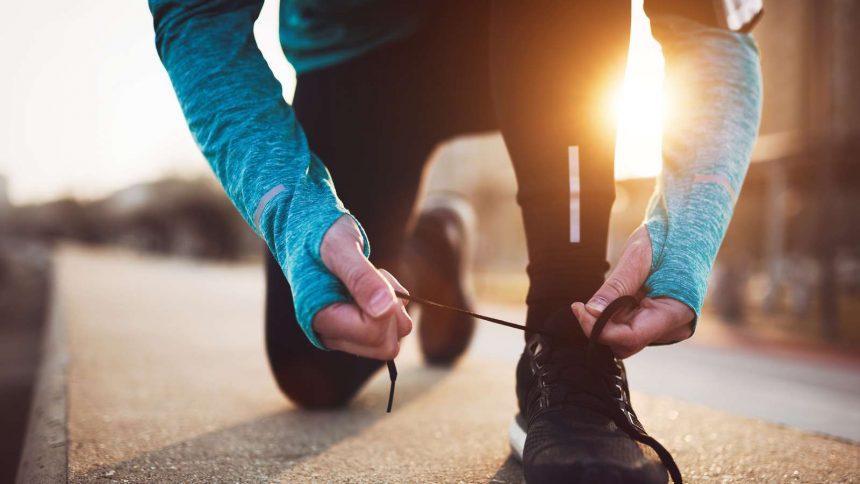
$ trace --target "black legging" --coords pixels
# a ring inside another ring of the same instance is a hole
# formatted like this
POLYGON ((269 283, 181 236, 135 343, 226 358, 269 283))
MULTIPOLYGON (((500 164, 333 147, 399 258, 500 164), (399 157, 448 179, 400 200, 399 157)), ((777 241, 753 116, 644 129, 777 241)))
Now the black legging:
MULTIPOLYGON (((436 10, 420 32, 406 40, 386 45, 352 61, 298 76, 294 107, 312 148, 330 170, 340 198, 363 224, 372 246, 371 260, 378 266, 396 268, 426 161, 436 145, 456 135, 500 129, 510 154, 519 186, 517 200, 522 209, 529 256, 528 326, 540 325, 552 310, 577 300, 586 301, 600 285, 607 269, 606 248, 609 216, 614 197, 614 131, 606 120, 606 87, 622 79, 629 39, 630 0, 556 2, 472 1, 435 2, 436 10), (569 149, 578 146, 581 195, 580 243, 571 243, 569 149)), ((285 394, 300 405, 316 408, 346 403, 382 362, 336 352, 319 351, 306 340, 296 321, 289 286, 272 257, 267 260, 266 332, 268 353, 274 375, 285 394)))

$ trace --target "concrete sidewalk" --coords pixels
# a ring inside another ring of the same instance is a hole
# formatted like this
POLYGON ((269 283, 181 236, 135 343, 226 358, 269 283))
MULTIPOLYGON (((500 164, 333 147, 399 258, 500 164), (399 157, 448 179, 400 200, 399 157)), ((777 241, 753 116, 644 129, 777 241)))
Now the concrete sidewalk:
MULTIPOLYGON (((510 459, 505 432, 514 410, 513 373, 516 355, 494 350, 509 347, 511 335, 501 329, 480 327, 476 349, 451 372, 422 367, 414 340, 407 341, 398 362, 400 370, 393 414, 383 412, 388 389, 386 375, 378 374, 349 408, 340 411, 308 412, 296 409, 280 395, 269 373, 263 348, 263 278, 258 267, 217 266, 66 248, 57 255, 56 321, 68 359, 63 390, 68 413, 47 419, 65 418, 66 438, 57 443, 31 439, 48 422, 40 412, 31 423, 31 436, 20 479, 36 483, 58 464, 70 482, 301 482, 308 481, 367 482, 521 482, 521 468, 510 459), (36 457, 66 443, 66 459, 34 465, 36 457)), ((860 446, 732 415, 674 399, 637 393, 633 400, 646 428, 673 451, 688 482, 857 482, 860 471, 860 446)))

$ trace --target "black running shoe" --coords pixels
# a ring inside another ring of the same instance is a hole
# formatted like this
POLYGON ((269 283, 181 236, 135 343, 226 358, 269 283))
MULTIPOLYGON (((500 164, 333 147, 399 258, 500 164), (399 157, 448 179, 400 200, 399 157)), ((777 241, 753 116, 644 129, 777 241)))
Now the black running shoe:
MULTIPOLYGON (((552 316, 544 329, 545 334, 536 334, 530 337, 517 367, 517 391, 519 412, 509 430, 512 451, 523 463, 525 481, 532 483, 667 483, 667 472, 677 484, 681 482, 681 475, 669 452, 644 430, 631 406, 624 364, 614 357, 610 349, 602 345, 589 343, 570 309, 564 308, 552 316), (639 443, 652 448, 660 460, 655 460, 646 455, 639 443)), ((623 298, 610 305, 598 321, 594 332, 599 333, 613 312, 628 304, 635 304, 635 298, 623 298)))

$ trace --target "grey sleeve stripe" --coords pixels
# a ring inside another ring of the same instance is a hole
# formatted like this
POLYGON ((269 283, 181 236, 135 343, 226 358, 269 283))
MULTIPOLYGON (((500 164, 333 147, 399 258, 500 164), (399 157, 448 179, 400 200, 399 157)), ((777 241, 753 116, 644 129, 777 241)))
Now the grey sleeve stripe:
POLYGON ((694 182, 701 183, 714 183, 724 188, 729 194, 733 201, 736 201, 737 195, 735 191, 732 187, 729 181, 726 177, 718 175, 694 175, 694 182))
POLYGON ((279 194, 285 191, 284 185, 280 184, 271 189, 262 196, 254 214, 254 224, 257 229, 260 230, 260 220, 265 208, 272 199, 273 199, 279 194))

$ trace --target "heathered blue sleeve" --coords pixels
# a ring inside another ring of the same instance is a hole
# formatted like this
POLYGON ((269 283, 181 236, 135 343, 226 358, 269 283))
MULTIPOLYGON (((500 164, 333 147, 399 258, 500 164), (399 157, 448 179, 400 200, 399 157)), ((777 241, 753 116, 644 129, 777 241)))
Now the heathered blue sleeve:
POLYGON ((758 49, 750 35, 709 27, 680 17, 656 16, 652 20, 652 32, 661 45, 665 56, 667 84, 671 95, 676 95, 677 112, 664 126, 663 149, 663 169, 646 215, 646 226, 652 241, 652 272, 645 283, 650 297, 666 296, 680 301, 692 308, 698 318, 705 295, 710 272, 732 215, 735 203, 747 171, 760 122, 762 90, 758 49))
MULTIPOLYGON (((320 244, 325 233, 335 220, 348 212, 338 198, 327 169, 310 150, 303 131, 290 107, 282 98, 282 87, 271 72, 255 42, 253 27, 262 7, 262 1, 196 0, 149 0, 150 9, 153 14, 157 51, 169 75, 193 136, 231 200, 246 221, 265 241, 291 284, 299 323, 310 341, 318 347, 323 348, 311 326, 314 314, 333 302, 349 300, 349 296, 342 284, 323 265, 320 255, 320 244)), ((369 254, 369 246, 365 236, 364 251, 369 254)))

